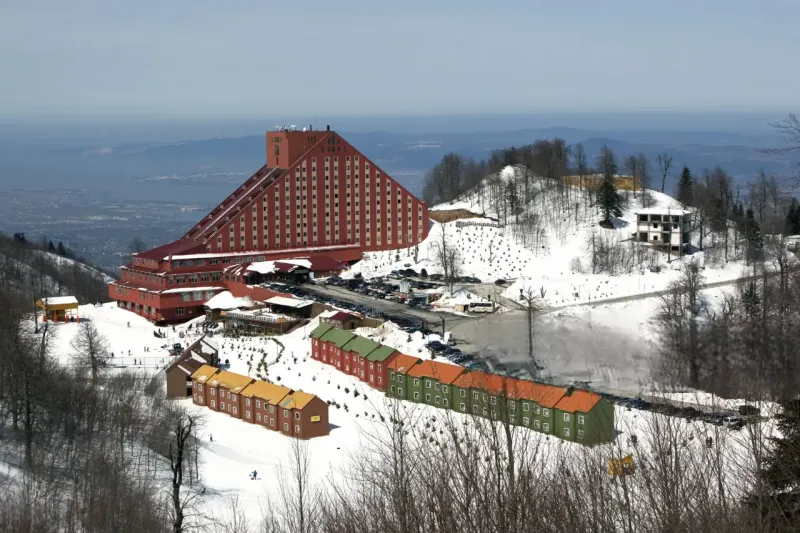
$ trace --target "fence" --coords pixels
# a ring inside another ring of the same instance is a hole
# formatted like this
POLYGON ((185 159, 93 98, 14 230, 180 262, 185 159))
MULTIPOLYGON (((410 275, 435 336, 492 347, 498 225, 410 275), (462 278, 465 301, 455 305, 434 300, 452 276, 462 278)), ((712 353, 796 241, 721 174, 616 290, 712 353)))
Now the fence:
POLYGON ((496 221, 487 220, 485 221, 456 221, 456 227, 459 228, 471 226, 484 227, 488 227, 499 228, 504 226, 496 221))

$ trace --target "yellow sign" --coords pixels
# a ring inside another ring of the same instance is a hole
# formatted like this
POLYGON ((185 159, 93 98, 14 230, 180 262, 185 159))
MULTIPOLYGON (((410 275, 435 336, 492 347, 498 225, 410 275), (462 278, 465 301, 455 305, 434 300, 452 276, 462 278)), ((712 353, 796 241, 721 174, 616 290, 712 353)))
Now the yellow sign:
POLYGON ((310 420, 312 421, 310 422, 319 422, 320 420, 320 416, 312 416, 310 420))

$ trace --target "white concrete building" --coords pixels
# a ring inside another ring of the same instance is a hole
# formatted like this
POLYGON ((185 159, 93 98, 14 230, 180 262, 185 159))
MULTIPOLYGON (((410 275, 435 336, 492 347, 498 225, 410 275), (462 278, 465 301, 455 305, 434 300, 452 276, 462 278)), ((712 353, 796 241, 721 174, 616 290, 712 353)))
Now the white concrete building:
POLYGON ((654 246, 666 248, 670 251, 676 251, 683 252, 690 240, 692 212, 681 209, 657 208, 640 209, 636 214, 636 231, 633 238, 640 242, 647 242, 654 246))

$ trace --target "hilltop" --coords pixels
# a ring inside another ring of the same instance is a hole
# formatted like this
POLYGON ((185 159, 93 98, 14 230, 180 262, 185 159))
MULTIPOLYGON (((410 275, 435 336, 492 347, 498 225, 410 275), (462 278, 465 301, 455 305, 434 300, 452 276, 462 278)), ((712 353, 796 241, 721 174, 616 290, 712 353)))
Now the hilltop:
MULTIPOLYGON (((431 207, 432 217, 450 222, 433 223, 428 238, 416 249, 370 253, 346 275, 351 276, 358 272, 367 278, 384 275, 409 263, 417 270, 426 269, 428 274, 442 273, 440 251, 443 241, 458 251, 457 271, 460 276, 474 276, 487 283, 501 279, 510 283, 501 290, 506 298, 518 299, 521 290, 531 289, 550 306, 564 306, 662 290, 677 277, 681 266, 694 260, 702 267, 707 282, 725 282, 739 278, 745 265, 744 259, 730 256, 728 262, 720 261, 718 247, 709 254, 710 236, 705 236, 706 251, 701 251, 699 235, 694 231, 690 253, 679 258, 676 252, 669 254, 632 240, 637 210, 642 209, 642 192, 620 191, 626 203, 621 216, 613 220, 613 230, 600 227, 601 213, 591 190, 532 176, 520 167, 507 166, 499 172, 488 177, 454 201, 431 207)), ((648 189, 644 200, 649 208, 682 209, 681 204, 671 196, 648 189)))
POLYGON ((29 301, 46 296, 72 295, 77 297, 79 301, 95 303, 108 301, 107 283, 113 279, 107 274, 80 258, 74 257, 69 250, 62 248, 60 253, 48 250, 48 245, 28 242, 21 233, 11 237, 0 233, 0 289, 7 297, 23 299, 29 301))

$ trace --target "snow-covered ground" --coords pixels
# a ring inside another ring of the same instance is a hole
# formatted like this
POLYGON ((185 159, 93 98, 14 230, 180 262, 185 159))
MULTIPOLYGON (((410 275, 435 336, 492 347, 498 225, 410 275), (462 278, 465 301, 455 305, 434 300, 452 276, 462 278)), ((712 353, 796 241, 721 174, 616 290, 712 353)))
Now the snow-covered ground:
MULTIPOLYGON (((310 358, 308 334, 317 323, 313 321, 303 329, 276 338, 285 348, 278 362, 279 344, 270 338, 259 337, 234 339, 215 336, 222 360, 229 359, 232 371, 255 377, 255 367, 263 356, 269 365, 267 376, 269 380, 293 388, 313 393, 334 404, 330 408, 331 432, 329 436, 308 441, 313 482, 322 483, 329 479, 341 480, 341 471, 366 443, 365 435, 386 430, 380 421, 389 416, 391 405, 383 394, 348 376, 310 358)), ((236 494, 252 518, 257 518, 262 500, 279 489, 277 478, 279 470, 289 462, 292 440, 278 433, 194 405, 188 400, 180 400, 190 409, 203 413, 201 470, 208 495, 204 505, 218 516, 227 512, 230 496, 236 494), (254 481, 249 480, 248 473, 258 470, 259 478, 254 481)), ((144 374, 158 374, 171 358, 163 347, 179 341, 186 345, 201 333, 190 323, 173 328, 157 328, 142 318, 109 304, 98 307, 81 306, 81 316, 92 321, 109 341, 117 363, 144 374), (167 340, 153 337, 154 330, 167 332, 167 340)), ((606 456, 618 456, 633 450, 628 438, 633 434, 647 435, 657 415, 617 407, 616 424, 620 433, 616 445, 608 447, 606 456)), ((388 324, 380 328, 356 330, 361 334, 420 358, 432 357, 424 345, 427 340, 420 332, 409 335, 388 324)), ((624 306, 605 306, 593 310, 589 318, 598 327, 622 322, 631 336, 639 333, 646 320, 645 316, 631 317, 631 309, 624 306)), ((71 364, 71 341, 79 325, 70 323, 55 325, 54 353, 64 364, 71 364)), ((719 440, 721 429, 701 423, 676 419, 693 438, 692 446, 700 446, 708 434, 719 440)), ((400 408, 405 411, 414 410, 419 425, 438 416, 441 421, 443 410, 403 403, 400 408)), ((554 451, 564 446, 578 449, 579 445, 535 434, 534 438, 554 451)), ((746 444, 745 433, 727 435, 738 452, 746 444)), ((588 319, 578 315, 571 315, 577 320, 588 319)), ((458 421, 463 416, 452 414, 458 421)))
MULTIPOLYGON (((741 277, 744 266, 740 260, 713 266, 702 251, 680 258, 656 251, 647 245, 629 241, 636 223, 636 211, 641 208, 641 199, 631 198, 621 217, 615 220, 615 229, 605 229, 599 226, 600 215, 596 206, 590 208, 583 197, 578 196, 567 210, 558 204, 558 193, 553 190, 544 190, 528 211, 517 216, 506 215, 507 225, 495 228, 485 219, 465 219, 442 224, 434 222, 426 240, 419 245, 415 262, 415 249, 407 249, 370 253, 343 276, 352 278, 358 271, 366 278, 386 275, 408 264, 417 271, 423 268, 430 274, 442 272, 437 257, 437 247, 444 233, 447 240, 460 251, 462 275, 476 276, 484 282, 491 283, 498 279, 515 280, 503 293, 506 298, 519 299, 520 290, 538 295, 544 292, 544 299, 550 306, 562 306, 663 290, 680 275, 678 270, 688 261, 696 261, 702 268, 706 283, 729 281, 741 277), (592 273, 590 241, 593 235, 598 240, 613 242, 630 254, 649 256, 642 263, 647 265, 616 274, 592 273), (537 222, 527 227, 524 215, 537 216, 537 222)), ((492 201, 482 194, 471 191, 458 201, 431 207, 436 211, 464 209, 475 213, 502 219, 492 201)), ((653 203, 648 207, 677 208, 681 205, 670 196, 656 191, 647 191, 653 203)), ((512 180, 515 170, 509 166, 500 173, 502 181, 512 180)))

